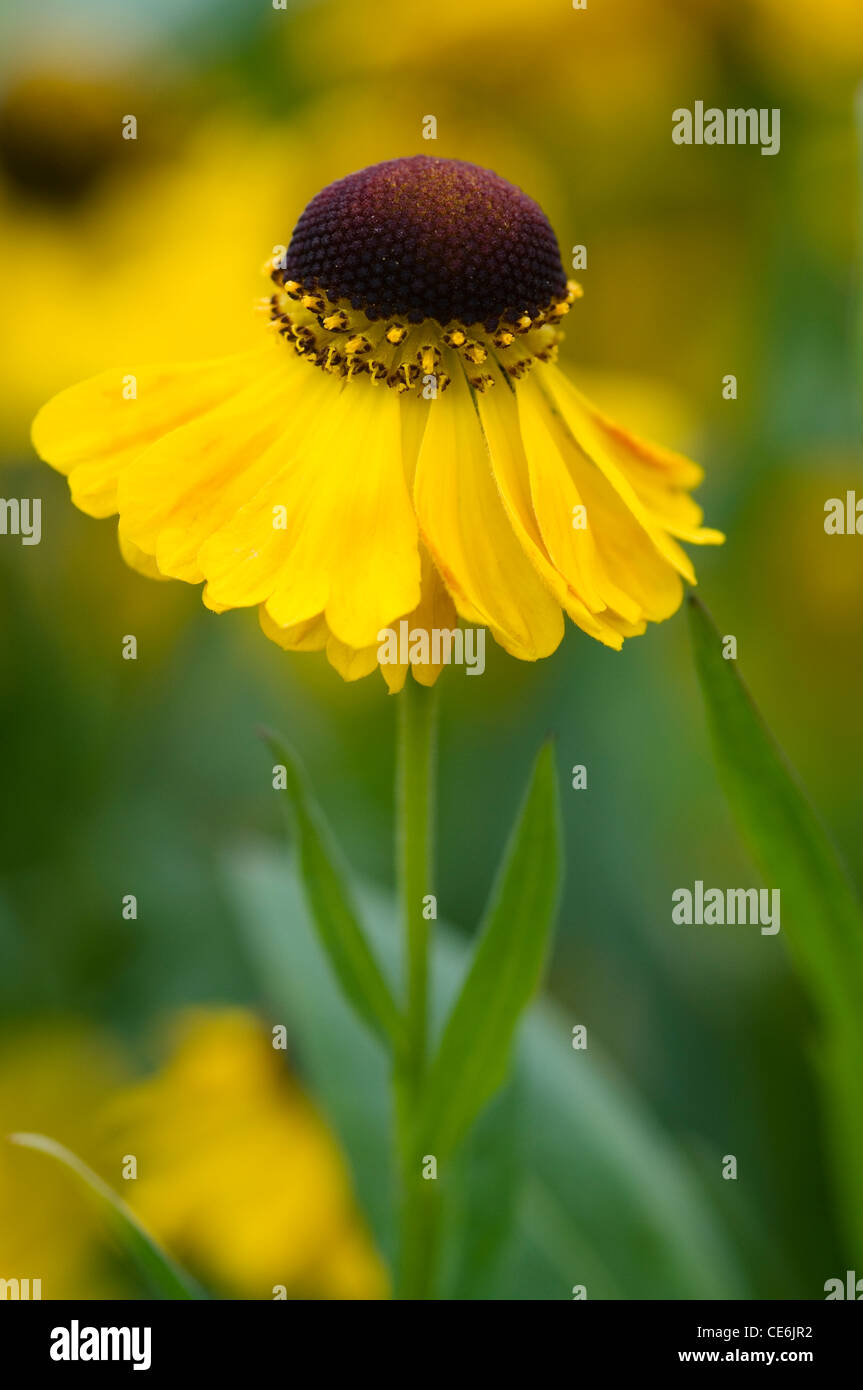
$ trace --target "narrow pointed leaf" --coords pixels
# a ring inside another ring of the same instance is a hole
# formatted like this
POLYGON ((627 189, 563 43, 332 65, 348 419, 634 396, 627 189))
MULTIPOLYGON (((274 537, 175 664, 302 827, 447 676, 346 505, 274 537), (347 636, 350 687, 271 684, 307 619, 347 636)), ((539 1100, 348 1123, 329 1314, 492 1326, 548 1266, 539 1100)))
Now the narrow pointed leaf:
MULTIPOLYGON (((569 1044, 570 1021, 549 1001, 535 1001, 518 1030, 513 1065, 515 1094, 502 1102, 515 1134, 501 1133, 501 1104, 492 1105, 461 1148, 458 1191, 463 1202, 446 1229, 458 1252, 447 1245, 442 1262, 442 1298, 570 1299, 573 1282, 587 1282, 592 1299, 722 1299, 758 1296, 741 1270, 746 1267, 727 1222, 716 1214, 713 1180, 698 1176, 684 1147, 662 1128, 594 1038, 588 1051, 574 1052, 569 1044), (471 1251, 495 1207, 503 1245, 493 1270, 478 1270, 471 1251), (510 1202, 500 1176, 488 1171, 495 1154, 502 1167, 516 1166, 513 1182, 529 1184, 530 1199, 510 1202)), ((277 1012, 288 1019, 302 1069, 348 1157, 356 1192, 384 1256, 395 1257, 391 1184, 395 1179, 388 1060, 339 991, 307 911, 293 855, 276 854, 269 844, 233 852, 226 859, 226 883, 265 994, 277 1012), (283 930, 287 911, 292 930, 283 930)), ((463 937, 440 916, 435 924, 433 1016, 443 1024, 466 976, 471 953, 463 937)), ((360 880, 356 888, 376 951, 393 971, 398 970, 400 905, 392 893, 360 880)), ((805 1277, 799 1276, 787 1296, 805 1297, 805 1277)))
POLYGON ((324 818, 309 788, 301 765, 289 746, 272 733, 266 732, 264 736, 275 757, 286 768, 286 785, 296 838, 301 877, 310 914, 335 974, 346 996, 362 1019, 385 1042, 396 1048, 401 1045, 403 1030, 401 1017, 389 986, 368 943, 348 885, 348 877, 324 818))
POLYGON ((781 927, 805 980, 828 1013, 857 1014, 863 994, 863 912, 853 884, 824 825, 758 711, 736 669, 736 661, 723 659, 721 638, 709 614, 697 600, 689 598, 689 611, 695 658, 721 781, 742 835, 770 887, 781 890, 781 927))
POLYGON ((820 1009, 822 1020, 820 1071, 840 1199, 852 1242, 863 1240, 863 1197, 859 1177, 863 1160, 863 1097, 860 1080, 860 1059, 863 1049, 860 1002, 863 997, 863 911, 853 883, 829 835, 759 713, 732 662, 723 658, 720 634, 703 606, 691 597, 689 611, 695 655, 721 780, 741 833, 768 885, 781 891, 782 929, 803 981, 820 1009))
POLYGON ((427 1079, 421 1126, 421 1140, 439 1160, 450 1153, 507 1076, 513 1039, 522 1014, 539 985, 553 926, 560 884, 560 836, 555 772, 551 746, 547 743, 537 759, 527 797, 501 865, 469 972, 449 1017, 427 1079))
POLYGON ((112 1232, 147 1284, 163 1299, 178 1300, 201 1300, 205 1295, 192 1278, 162 1249, 127 1205, 100 1177, 72 1152, 57 1142, 43 1135, 34 1133, 19 1133, 8 1136, 11 1143, 46 1154, 64 1166, 83 1182, 96 1201, 112 1232))

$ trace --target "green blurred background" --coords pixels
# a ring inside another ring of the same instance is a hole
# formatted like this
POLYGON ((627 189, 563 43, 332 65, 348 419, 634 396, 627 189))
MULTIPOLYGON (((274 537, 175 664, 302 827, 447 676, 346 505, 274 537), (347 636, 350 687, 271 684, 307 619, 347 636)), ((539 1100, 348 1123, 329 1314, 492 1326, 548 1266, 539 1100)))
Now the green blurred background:
MULTIPOLYGON (((563 0, 440 0, 433 6, 213 2, 57 3, 6 10, 0 89, 0 295, 7 323, 0 355, 2 496, 43 498, 42 544, 0 536, 0 1121, 4 1130, 41 1129, 66 1142, 120 1187, 119 1154, 153 1149, 131 1200, 193 1270, 226 1295, 264 1298, 281 1271, 291 1294, 385 1297, 389 1279, 314 1091, 299 1026, 284 1069, 269 1048, 270 992, 243 932, 224 866, 251 844, 280 846, 284 830, 257 724, 279 727, 299 748, 350 862, 371 883, 392 884, 393 703, 378 675, 346 686, 320 656, 288 656, 263 638, 252 613, 207 614, 191 587, 148 582, 121 564, 113 523, 88 520, 69 504, 64 480, 37 462, 27 442, 31 415, 53 391, 109 366, 234 351, 259 339, 260 267, 319 186, 366 164, 422 150, 491 166, 543 203, 564 249, 586 244, 585 296, 570 317, 561 360, 596 401, 624 423, 688 452, 708 469, 698 500, 729 542, 697 556, 701 594, 723 632, 737 635, 740 668, 859 878, 863 550, 851 537, 824 535, 824 504, 861 480, 854 305, 858 236, 854 93, 863 60, 863 27, 855 0, 823 0, 817 9, 770 0, 625 0, 576 12, 563 0), (699 99, 707 105, 781 109, 781 152, 673 145, 670 113, 699 99), (120 660, 124 634, 138 636, 138 662, 120 660), (138 921, 120 917, 126 893, 138 895, 138 921), (124 115, 137 116, 138 141, 120 139, 124 115), (437 116, 438 141, 422 140, 424 115, 437 116), (738 400, 722 399, 725 374, 738 376, 738 400)), ((492 650, 484 680, 442 679, 439 899, 442 914, 463 933, 474 929, 536 747, 549 729, 556 733, 567 852, 565 893, 549 987, 567 1031, 577 1022, 701 1184, 741 1272, 726 1291, 756 1297, 821 1297, 825 1280, 855 1266, 837 1214, 814 1080, 815 1020, 778 939, 744 929, 672 927, 671 892, 678 886, 758 883, 719 793, 682 615, 612 654, 572 629, 555 657, 533 668, 492 650), (719 1180, 726 1153, 738 1156, 738 1182, 719 1180), (588 790, 570 790, 572 765, 588 766, 588 790)), ((141 1296, 133 1273, 107 1250, 79 1195, 34 1154, 0 1152, 0 1277, 43 1277, 43 1296, 141 1296)), ((522 1258, 495 1289, 499 1296, 568 1297, 568 1287, 522 1258)), ((640 1272, 628 1296, 656 1295, 640 1272)))

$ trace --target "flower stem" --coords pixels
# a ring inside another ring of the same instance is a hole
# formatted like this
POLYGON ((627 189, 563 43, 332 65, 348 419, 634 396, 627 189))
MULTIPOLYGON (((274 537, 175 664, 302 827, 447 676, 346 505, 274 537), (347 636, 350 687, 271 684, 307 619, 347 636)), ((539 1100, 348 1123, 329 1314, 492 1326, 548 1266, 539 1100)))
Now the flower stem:
POLYGON ((397 871, 405 953, 406 991, 406 1044, 396 1064, 396 1106, 401 1194, 401 1239, 399 1293, 403 1299, 423 1299, 431 1296, 437 1220, 436 1180, 423 1178, 418 1123, 425 1076, 428 1028, 430 920, 424 915, 424 900, 432 891, 436 692, 417 684, 410 673, 398 701, 399 715, 397 751, 397 871))
POLYGON ((398 867, 399 892, 406 947, 408 1054, 406 1059, 408 1072, 416 1086, 421 1085, 424 1068, 427 1037, 429 921, 423 916, 423 898, 432 891, 432 818, 434 741, 436 700, 434 691, 422 687, 409 676, 399 702, 399 721, 397 767, 398 867))

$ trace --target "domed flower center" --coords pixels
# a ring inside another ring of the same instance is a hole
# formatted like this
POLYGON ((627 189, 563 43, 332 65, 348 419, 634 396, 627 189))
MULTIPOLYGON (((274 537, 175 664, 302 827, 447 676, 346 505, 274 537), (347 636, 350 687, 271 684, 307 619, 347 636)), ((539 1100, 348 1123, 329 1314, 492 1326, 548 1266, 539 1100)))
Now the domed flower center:
POLYGON ((453 320, 495 328, 501 318, 536 313, 566 292, 566 280, 553 230, 538 204, 496 174, 461 161, 416 155, 375 165, 331 184, 314 197, 298 220, 286 257, 286 277, 334 298, 345 298, 373 319, 400 315, 415 324, 433 318, 443 327, 453 320))
MULTIPOLYGON (((418 388, 452 351, 460 355, 475 389, 485 389, 496 380, 496 368, 517 377, 535 357, 549 356, 560 334, 553 328, 579 290, 566 280, 554 232, 539 205, 495 173, 464 162, 420 155, 375 165, 331 184, 313 198, 299 219, 286 254, 270 265, 277 290, 268 302, 274 322, 297 351, 317 365, 349 377, 363 371, 402 390, 418 388), (486 372, 471 370, 488 363, 486 372)), ((445 387, 451 373, 437 373, 445 387)))

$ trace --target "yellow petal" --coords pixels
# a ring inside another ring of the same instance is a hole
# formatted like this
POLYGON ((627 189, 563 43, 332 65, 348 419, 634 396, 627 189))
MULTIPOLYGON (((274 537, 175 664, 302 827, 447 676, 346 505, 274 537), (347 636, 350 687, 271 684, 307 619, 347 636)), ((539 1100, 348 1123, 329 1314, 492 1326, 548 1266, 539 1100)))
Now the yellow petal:
MULTIPOLYGON (((425 631, 430 655, 441 646, 435 647, 432 634, 455 630, 458 624, 458 616, 452 600, 443 583, 425 546, 421 544, 421 597, 419 605, 411 614, 405 615, 409 634, 425 631)), ((381 662, 381 671, 392 695, 403 688, 410 665, 417 682, 425 686, 432 686, 438 678, 444 666, 431 660, 425 663, 421 662, 416 654, 411 655, 409 646, 409 661, 404 663, 381 662)), ((391 625, 397 635, 400 630, 400 620, 391 625)), ((415 654, 420 650, 419 642, 414 649, 415 654)))
MULTIPOLYGON (((585 565, 577 575, 578 583, 557 563, 544 543, 532 503, 530 470, 525 450, 530 437, 523 427, 514 393, 502 382, 501 389, 496 388, 479 399, 480 416, 491 457, 493 472, 510 520, 524 551, 557 600, 582 630, 608 646, 618 650, 622 645, 621 634, 605 621, 605 603, 598 594, 593 574, 585 565)), ((555 467, 555 457, 544 440, 539 465, 543 476, 555 467)), ((640 610, 635 610, 634 617, 640 617, 640 610)), ((519 386, 519 401, 524 387, 519 386)))
MULTIPOLYGON (((641 631, 641 620, 662 621, 678 609, 683 592, 679 574, 685 568, 692 584, 696 579, 689 560, 635 496, 631 485, 608 474, 616 471, 611 464, 601 468, 574 436, 562 412, 554 411, 550 417, 545 413, 545 423, 551 422, 551 432, 587 514, 587 526, 594 541, 604 584, 613 584, 635 608, 629 610, 618 600, 612 600, 610 589, 603 587, 603 596, 615 604, 607 613, 608 622, 625 636, 628 627, 634 632, 641 631)), ((549 400, 540 377, 536 384, 547 405, 549 400)), ((594 452, 599 452, 593 437, 594 452)))
POLYGON ((619 614, 626 621, 637 625, 642 616, 652 621, 662 621, 676 611, 682 601, 683 586, 677 570, 658 549, 652 538, 632 513, 618 492, 585 454, 574 446, 568 453, 567 462, 586 508, 588 525, 592 531, 604 573, 608 575, 612 583, 636 605, 637 619, 628 612, 619 614))
POLYGON ((132 568, 146 577, 161 580, 166 580, 170 577, 161 573, 153 557, 138 548, 124 533, 122 524, 118 528, 118 541, 121 554, 126 563, 132 568))
POLYGON ((351 682, 368 676, 375 668, 378 663, 377 644, 358 650, 350 647, 331 635, 326 648, 327 657, 331 664, 345 680, 351 682))
POLYGON ((147 552, 156 556, 161 572, 194 583, 204 579, 196 558, 203 543, 233 517, 243 503, 254 497, 272 477, 272 456, 266 453, 289 423, 294 439, 313 424, 315 393, 310 390, 310 368, 287 354, 277 368, 194 420, 168 433, 148 448, 125 470, 117 489, 125 533, 147 552))
POLYGON ((329 630, 322 614, 316 616, 292 627, 278 627, 262 605, 259 610, 259 620, 263 633, 285 650, 306 652, 324 650, 330 637, 329 630))
POLYGON ((493 478, 489 456, 473 401, 464 378, 456 374, 447 394, 429 403, 429 415, 419 454, 415 484, 415 503, 424 539, 461 615, 469 622, 490 626, 497 640, 514 655, 531 661, 548 655, 557 648, 563 633, 562 612, 525 554, 507 516, 493 478))
POLYGON ((717 544, 725 540, 721 532, 702 526, 703 514, 701 509, 688 493, 703 480, 703 471, 699 465, 677 452, 651 442, 623 427, 591 403, 589 408, 639 498, 665 529, 676 538, 694 544, 717 544))
POLYGON ((380 669, 391 695, 400 693, 406 682, 409 666, 405 664, 382 664, 380 669))
POLYGON ((538 383, 562 415, 574 440, 611 486, 661 554, 678 572, 692 584, 696 582, 691 560, 662 527, 639 498, 626 472, 631 453, 625 432, 609 426, 591 404, 576 389, 557 367, 544 365, 537 377, 538 383))
POLYGON ((152 441, 239 390, 261 372, 263 363, 270 361, 276 345, 269 343, 264 349, 210 362, 111 370, 62 392, 41 408, 32 425, 32 440, 38 455, 68 477, 74 502, 89 515, 103 517, 117 511, 116 483, 120 474, 152 441), (131 378, 135 378, 135 396, 127 399, 131 378))
POLYGON ((429 401, 411 392, 400 395, 402 453, 406 480, 409 492, 413 496, 413 488, 419 452, 428 418, 429 401))
POLYGON ((416 525, 403 473, 398 396, 360 378, 343 388, 327 375, 311 371, 328 389, 313 430, 296 443, 289 429, 260 462, 271 481, 201 548, 199 560, 212 601, 233 606, 264 602, 277 625, 289 626, 323 611, 334 637, 356 650, 377 642, 377 631, 417 605, 420 595, 420 568, 416 525), (286 530, 272 527, 275 507, 285 508, 286 530))
POLYGON ((647 507, 652 515, 667 532, 679 540, 698 545, 723 543, 725 536, 717 530, 702 526, 703 511, 691 496, 670 479, 667 474, 633 452, 627 461, 626 472, 638 497, 647 507))

